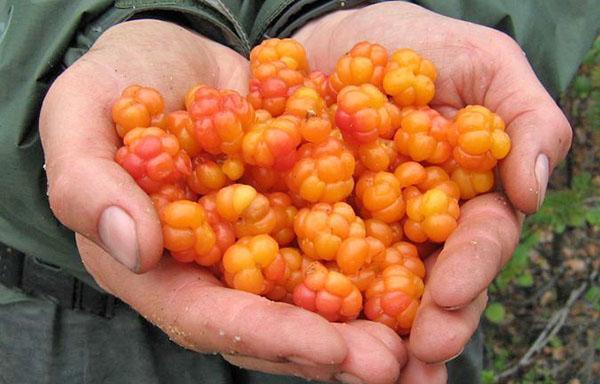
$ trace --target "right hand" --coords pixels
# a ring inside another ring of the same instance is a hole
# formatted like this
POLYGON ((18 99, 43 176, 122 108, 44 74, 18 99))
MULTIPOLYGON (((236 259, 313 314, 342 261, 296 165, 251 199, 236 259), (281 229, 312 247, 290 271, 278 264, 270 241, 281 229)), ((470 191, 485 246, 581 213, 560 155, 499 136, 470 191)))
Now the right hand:
MULTIPOLYGON (((127 303, 181 346, 200 352, 218 352, 233 364, 246 368, 279 374, 296 375, 318 380, 337 380, 349 382, 357 378, 369 383, 389 383, 397 380, 400 369, 407 361, 406 350, 400 338, 388 328, 378 323, 359 321, 348 324, 331 324, 318 315, 288 304, 272 302, 262 297, 226 288, 205 269, 180 264, 169 258, 162 258, 163 248, 160 222, 150 199, 113 159, 120 142, 111 119, 111 106, 126 86, 136 83, 158 89, 164 97, 167 111, 182 108, 182 95, 197 82, 247 93, 248 61, 233 51, 167 22, 142 20, 122 23, 106 31, 88 52, 62 74, 54 83, 45 98, 40 118, 40 133, 45 154, 51 208, 60 221, 75 232, 78 246, 84 265, 101 287, 127 303)), ((427 371, 425 366, 410 369, 427 371)))

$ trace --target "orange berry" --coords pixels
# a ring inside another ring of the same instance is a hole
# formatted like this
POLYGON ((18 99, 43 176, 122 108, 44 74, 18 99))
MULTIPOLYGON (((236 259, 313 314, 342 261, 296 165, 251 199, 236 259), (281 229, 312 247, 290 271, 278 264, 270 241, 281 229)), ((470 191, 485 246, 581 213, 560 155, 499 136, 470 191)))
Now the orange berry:
POLYGON ((257 294, 265 294, 271 289, 274 283, 282 279, 285 273, 286 264, 281 255, 276 240, 265 234, 253 236, 247 236, 240 239, 233 245, 229 247, 223 256, 223 264, 225 280, 228 285, 233 288, 257 294))
POLYGON ((370 285, 365 294, 365 300, 364 311, 365 315, 368 319, 382 323, 390 327, 402 335, 409 333, 418 307, 420 298, 423 294, 424 286, 422 278, 416 275, 406 268, 401 265, 391 265, 384 270, 370 285))
POLYGON ((365 220, 365 227, 367 236, 375 238, 382 242, 385 247, 388 247, 394 243, 399 242, 402 238, 402 229, 399 223, 395 223, 389 224, 381 220, 372 218, 372 219, 365 220))
POLYGON ((196 200, 197 196, 183 183, 179 183, 175 184, 170 184, 162 185, 158 191, 149 195, 157 212, 160 212, 161 209, 168 204, 174 201, 181 200, 196 200))
POLYGON ((387 101, 387 97, 373 85, 369 84, 364 84, 360 86, 348 86, 342 89, 338 95, 337 100, 337 109, 335 115, 335 124, 341 130, 345 140, 352 144, 366 144, 374 141, 379 137, 391 137, 398 127, 400 122, 400 113, 398 109, 387 101))
POLYGON ((331 122, 326 104, 317 91, 309 87, 304 86, 297 89, 287 100, 285 109, 285 113, 296 116, 300 119, 299 132, 304 140, 315 143, 323 141, 330 135, 332 128, 331 122))
POLYGON ((385 251, 374 256, 373 260, 373 264, 376 265, 379 270, 383 270, 392 265, 401 265, 409 270, 420 278, 424 278, 426 273, 424 265, 420 258, 416 246, 408 242, 400 241, 385 249, 385 251))
POLYGON ((404 224, 404 232, 409 239, 415 242, 420 243, 428 240, 438 243, 445 241, 456 228, 459 214, 458 200, 450 196, 440 189, 434 188, 408 199, 406 203, 406 212, 408 217, 404 224))
POLYGON ((193 163, 193 171, 187 178, 187 183, 191 190, 199 194, 205 195, 218 190, 229 184, 229 180, 219 165, 208 156, 206 155, 201 155, 194 158, 193 163))
POLYGON ((123 90, 121 97, 115 103, 112 108, 112 118, 116 125, 116 129, 120 137, 124 137, 128 132, 135 128, 142 128, 149 127, 154 119, 158 118, 162 114, 164 107, 164 101, 161 95, 156 89, 136 85, 132 85, 123 90))
POLYGON ((348 53, 338 60, 334 72, 330 78, 330 83, 333 89, 338 92, 342 90, 345 86, 354 85, 371 84, 381 89, 384 70, 388 60, 388 55, 386 49, 380 45, 363 41, 356 44, 348 53))
POLYGON ((362 309, 362 297, 359 291, 345 275, 335 271, 329 271, 325 266, 318 262, 312 262, 305 267, 303 275, 303 282, 296 286, 293 293, 293 300, 295 304, 307 310, 316 312, 330 321, 348 321, 356 318, 362 309))
POLYGON ((124 145, 115 153, 115 160, 120 165, 133 177, 141 188, 149 194, 158 192, 162 186, 180 182, 191 173, 192 166, 189 156, 180 147, 176 137, 156 127, 134 128, 127 133, 124 138, 124 145))
POLYGON ((407 187, 407 186, 419 184, 425 181, 427 177, 427 172, 425 168, 420 163, 412 161, 408 161, 401 164, 395 169, 394 174, 400 183, 401 187, 407 187))
POLYGON ((452 148, 447 139, 446 135, 451 123, 436 111, 428 107, 424 107, 406 112, 403 115, 400 128, 396 132, 394 139, 399 152, 415 161, 426 161, 430 163, 437 164, 444 162, 450 158, 452 152, 452 148))
POLYGON ((244 175, 245 171, 245 167, 244 163, 240 158, 234 157, 228 157, 222 161, 221 168, 223 172, 227 177, 230 181, 235 181, 239 179, 244 175))
POLYGON ((395 162, 397 155, 394 142, 390 140, 378 139, 376 141, 359 146, 357 151, 358 153, 358 158, 362 166, 369 170, 374 172, 385 171, 389 169, 391 165, 395 162))
POLYGON ((350 195, 354 186, 353 176, 355 164, 355 159, 351 153, 340 140, 330 136, 324 141, 316 144, 308 143, 301 146, 298 151, 298 160, 288 175, 287 184, 291 192, 298 194, 303 199, 310 202, 321 202, 334 203, 343 200, 350 195))
POLYGON ((341 202, 333 204, 321 203, 316 204, 310 208, 303 208, 298 211, 294 221, 294 230, 296 234, 298 243, 303 252, 309 257, 316 260, 332 260, 336 259, 339 250, 344 240, 351 238, 365 238, 365 232, 364 222, 354 212, 351 206, 346 203, 341 202))
POLYGON ((238 184, 233 184, 219 190, 216 194, 216 199, 217 211, 221 217, 230 222, 234 223, 235 231, 237 237, 252 236, 260 234, 268 234, 272 232, 276 226, 277 222, 277 215, 266 196, 257 192, 254 188, 248 185, 238 184))
POLYGON ((475 105, 470 105, 460 110, 455 117, 453 122, 448 132, 448 137, 451 144, 455 147, 453 153, 454 160, 461 166, 467 169, 475 171, 486 171, 490 170, 495 166, 497 161, 506 157, 510 149, 511 144, 509 136, 505 133, 505 125, 503 121, 500 117, 483 106, 475 105))
POLYGON ((405 204, 402 195, 401 185, 396 177, 392 173, 386 172, 377 172, 379 173, 365 172, 359 179, 357 183, 355 193, 361 207, 372 217, 383 221, 387 223, 392 223, 398 221, 404 216, 405 210, 405 204))
POLYGON ((286 245, 292 242, 296 236, 294 230, 294 220, 298 210, 292 203, 291 198, 286 194, 281 192, 278 192, 267 195, 270 205, 275 213, 276 224, 271 232, 271 236, 281 245, 286 245))
POLYGON ((165 117, 165 129, 172 134, 176 136, 182 149, 186 151, 189 156, 193 157, 199 154, 200 148, 195 136, 194 123, 190 115, 187 111, 176 111, 169 114, 165 117))
POLYGON ((301 137, 299 132, 300 120, 293 116, 286 115, 280 117, 271 119, 264 123, 258 123, 253 125, 243 138, 242 149, 243 156, 246 163, 262 167, 271 167, 278 171, 285 171, 292 167, 296 161, 296 150, 301 142, 301 137))
POLYGON ((304 85, 317 91, 326 103, 328 107, 336 102, 336 96, 337 92, 332 88, 329 79, 329 77, 320 71, 312 71, 304 81, 304 85))
POLYGON ((162 225, 164 247, 169 250, 172 257, 181 262, 190 262, 194 261, 199 264, 205 266, 210 266, 218 263, 221 259, 221 253, 217 246, 215 233, 207 221, 206 214, 202 206, 195 202, 184 200, 180 200, 169 203, 160 210, 160 218, 162 225))
POLYGON ((274 61, 260 64, 251 68, 252 72, 252 78, 249 84, 249 89, 248 100, 255 109, 263 109, 269 112, 274 118, 284 113, 287 98, 299 87, 304 83, 304 77, 301 71, 289 67, 282 61, 274 61))
POLYGON ((460 192, 460 198, 464 200, 470 199, 476 196, 490 191, 494 185, 494 175, 492 170, 478 172, 459 167, 453 171, 450 178, 458 185, 460 192))
POLYGON ((247 100, 232 90, 220 90, 204 85, 197 88, 194 95, 194 99, 191 103, 188 111, 194 120, 196 138, 201 148, 212 154, 224 153, 230 155, 240 153, 244 134, 255 120, 254 110, 247 100))
POLYGON ((303 279, 303 271, 310 262, 310 260, 300 253, 298 249, 294 248, 280 248, 280 253, 285 263, 285 268, 283 276, 280 280, 276 281, 265 295, 268 298, 275 301, 282 301, 290 303, 293 303, 293 292, 297 285, 301 283, 303 279))
POLYGON ((384 71, 383 84, 383 88, 386 94, 392 96, 397 105, 402 107, 411 106, 423 106, 428 104, 432 99, 435 93, 435 87, 434 83, 437 75, 435 68, 430 61, 421 57, 414 51, 410 49, 397 49, 391 56, 389 62, 384 71))
POLYGON ((308 61, 304 47, 294 39, 286 38, 284 39, 272 38, 263 41, 261 44, 253 48, 250 54, 250 67, 254 68, 266 63, 271 63, 275 61, 280 61, 284 63, 287 68, 305 73, 308 73, 308 61))
POLYGON ((277 171, 271 168, 252 166, 246 166, 247 170, 242 179, 243 183, 253 186, 259 192, 264 193, 278 191, 286 191, 287 189, 285 173, 277 171))

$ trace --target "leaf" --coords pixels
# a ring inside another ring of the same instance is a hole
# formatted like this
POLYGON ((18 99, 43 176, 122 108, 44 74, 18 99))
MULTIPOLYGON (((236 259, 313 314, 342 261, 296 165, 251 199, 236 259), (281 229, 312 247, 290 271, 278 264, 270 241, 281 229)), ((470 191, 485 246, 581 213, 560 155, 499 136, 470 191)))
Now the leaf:
POLYGON ((555 336, 553 336, 553 337, 549 339, 549 343, 553 348, 557 348, 562 346, 564 345, 562 341, 559 337, 555 336))
POLYGON ((483 370, 481 373, 481 379, 483 384, 492 384, 496 382, 495 375, 493 371, 491 370, 483 370))
POLYGON ((594 305, 598 305, 600 302, 600 289, 596 286, 591 286, 586 292, 584 296, 585 300, 589 302, 590 304, 594 305))
POLYGON ((518 286, 526 288, 533 286, 534 282, 534 280, 530 270, 526 270, 519 276, 518 276, 515 282, 518 286))
POLYGON ((580 76, 577 76, 574 83, 574 87, 576 94, 580 97, 586 97, 592 89, 592 84, 591 80, 587 77, 582 75, 578 75, 580 76))
POLYGON ((586 219, 589 224, 596 227, 600 227, 600 208, 591 208, 586 214, 586 219))
POLYGON ((504 307, 501 303, 496 302, 490 303, 487 307, 485 311, 485 317, 491 322, 496 324, 500 324, 504 321, 506 312, 504 307))

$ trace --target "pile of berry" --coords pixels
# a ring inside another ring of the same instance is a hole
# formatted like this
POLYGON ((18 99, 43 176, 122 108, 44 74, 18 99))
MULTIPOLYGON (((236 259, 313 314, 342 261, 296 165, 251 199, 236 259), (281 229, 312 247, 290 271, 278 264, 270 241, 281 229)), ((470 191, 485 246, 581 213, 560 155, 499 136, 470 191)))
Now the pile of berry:
POLYGON ((251 76, 247 98, 232 90, 219 90, 203 84, 193 87, 184 98, 185 109, 165 114, 163 100, 158 90, 136 85, 126 88, 113 107, 112 116, 124 145, 116 152, 116 160, 151 197, 162 222, 164 245, 174 259, 207 267, 229 287, 295 304, 335 322, 356 319, 362 312, 366 318, 386 324, 401 334, 409 333, 424 287, 425 268, 418 253, 424 245, 444 242, 456 228, 460 202, 493 189, 495 165, 510 152, 510 140, 498 115, 481 106, 468 106, 449 119, 428 106, 435 93, 436 70, 431 62, 409 49, 398 49, 390 55, 381 45, 361 41, 339 60, 331 76, 318 71, 310 72, 304 47, 292 39, 269 39, 253 50, 250 57, 251 76))

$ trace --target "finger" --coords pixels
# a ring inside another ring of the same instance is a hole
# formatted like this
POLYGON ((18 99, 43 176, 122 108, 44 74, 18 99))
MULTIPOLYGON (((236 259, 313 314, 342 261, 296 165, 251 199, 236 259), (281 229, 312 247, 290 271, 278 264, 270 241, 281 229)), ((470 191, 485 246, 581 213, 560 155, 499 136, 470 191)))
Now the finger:
POLYGON ((462 206, 458 227, 446 242, 431 271, 427 285, 433 302, 443 308, 455 308, 467 305, 489 286, 504 265, 510 258, 519 241, 520 223, 511 205, 502 194, 495 193, 479 196, 469 201, 462 206))
POLYGON ((347 348, 344 340, 332 325, 320 316, 291 305, 273 302, 259 296, 222 287, 208 271, 175 262, 170 258, 164 258, 156 268, 144 274, 134 274, 115 261, 105 256, 104 251, 82 236, 77 236, 77 242, 84 264, 100 285, 104 286, 165 332, 174 340, 185 347, 202 352, 219 352, 245 355, 272 361, 288 360, 309 361, 314 364, 333 365, 341 363, 346 356, 347 348))
POLYGON ((504 189, 516 208, 526 213, 534 213, 541 205, 544 198, 549 176, 552 170, 566 155, 571 143, 572 131, 568 120, 537 78, 521 49, 509 36, 495 32, 495 37, 501 42, 499 47, 504 53, 498 62, 497 73, 486 94, 484 105, 488 106, 502 117, 506 123, 506 130, 511 139, 511 150, 506 158, 500 162, 499 167, 504 189))
POLYGON ((447 370, 445 364, 428 364, 423 362, 411 355, 407 364, 400 374, 399 383, 402 384, 419 384, 423 383, 432 384, 443 384, 447 383, 448 376, 447 375, 447 370))
POLYGON ((278 375, 295 376, 310 380, 325 381, 329 381, 337 370, 337 366, 329 366, 323 365, 315 366, 295 363, 286 361, 280 362, 267 361, 247 356, 237 355, 223 354, 224 359, 233 365, 249 370, 258 371, 278 375))
POLYGON ((396 359, 401 367, 405 366, 407 359, 407 350, 400 336, 390 328, 380 323, 364 320, 356 320, 349 323, 353 326, 375 337, 384 344, 396 359))
MULTIPOLYGON (((150 200, 129 175, 114 162, 114 154, 119 143, 111 118, 110 107, 125 86, 134 82, 158 88, 165 97, 167 111, 182 107, 182 94, 198 81, 216 82, 221 80, 212 53, 220 55, 226 67, 236 60, 222 52, 227 48, 216 48, 206 44, 197 36, 171 24, 157 21, 139 21, 119 25, 108 30, 85 56, 66 71, 52 86, 44 102, 40 119, 40 133, 44 149, 49 187, 48 192, 51 207, 60 221, 71 229, 84 235, 103 247, 116 259, 133 271, 144 272, 158 261, 162 253, 162 239, 159 221, 150 200), (147 44, 166 47, 163 55, 156 55, 154 50, 148 50, 147 44), (165 75, 164 70, 173 60, 178 66, 178 71, 165 75)), ((231 76, 228 85, 239 76, 231 76)), ((238 72, 243 71, 244 66, 239 64, 238 72)))
POLYGON ((451 311, 440 307, 432 301, 430 293, 427 286, 412 327, 409 342, 409 349, 416 358, 427 363, 439 363, 448 361, 459 355, 477 328, 482 313, 487 303, 487 292, 481 292, 476 299, 464 307, 451 311))
POLYGON ((335 379, 341 382, 350 384, 359 383, 384 384, 396 382, 399 374, 400 368, 397 358, 387 346, 377 337, 373 336, 370 332, 366 332, 357 328, 350 324, 340 323, 335 323, 334 326, 346 341, 348 353, 345 359, 341 365, 341 372, 334 375, 335 379))

